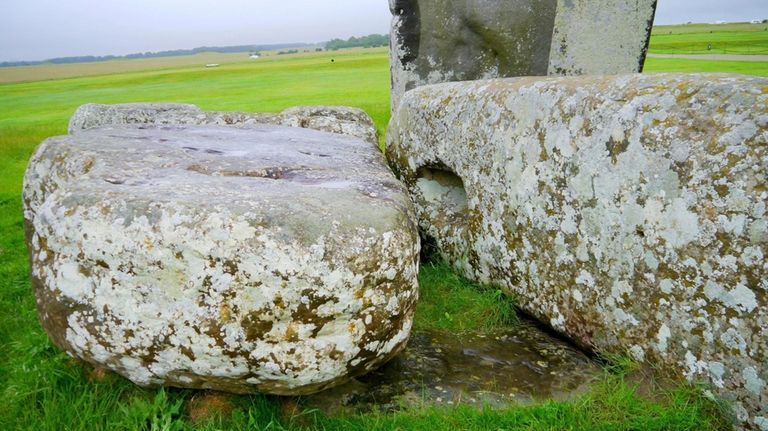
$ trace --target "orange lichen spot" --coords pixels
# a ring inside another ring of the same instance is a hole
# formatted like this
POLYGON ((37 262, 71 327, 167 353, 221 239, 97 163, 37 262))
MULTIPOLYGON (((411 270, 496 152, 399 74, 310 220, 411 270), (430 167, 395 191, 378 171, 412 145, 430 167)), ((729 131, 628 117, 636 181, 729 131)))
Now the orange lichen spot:
POLYGON ((232 317, 232 312, 231 307, 227 304, 221 304, 219 310, 220 320, 225 323, 230 321, 232 317))
POLYGON ((290 342, 295 342, 299 341, 298 332, 298 326, 295 322, 291 322, 288 326, 286 330, 285 337, 286 340, 290 342))
POLYGON ((216 417, 221 417, 230 415, 234 409, 233 397, 232 395, 219 392, 200 392, 192 397, 187 403, 186 412, 190 422, 194 424, 198 424, 216 417))
POLYGON ((717 209, 713 206, 711 202, 707 201, 704 205, 704 210, 703 212, 706 217, 710 220, 715 220, 718 214, 717 209))
POLYGON ((83 166, 83 173, 87 173, 91 171, 95 163, 93 159, 90 159, 86 160, 83 166))
POLYGON ((88 372, 87 375, 88 380, 92 382, 104 382, 108 380, 113 374, 109 369, 103 367, 95 366, 94 365, 93 369, 88 372))

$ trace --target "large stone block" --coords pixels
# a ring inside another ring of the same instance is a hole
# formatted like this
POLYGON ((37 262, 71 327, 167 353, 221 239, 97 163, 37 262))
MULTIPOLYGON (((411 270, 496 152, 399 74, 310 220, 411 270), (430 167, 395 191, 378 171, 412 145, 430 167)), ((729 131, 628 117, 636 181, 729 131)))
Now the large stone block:
POLYGON ((25 176, 23 197, 32 276, 40 320, 55 344, 72 355, 124 375, 138 384, 205 388, 242 393, 257 391, 279 394, 304 394, 327 388, 374 369, 396 354, 407 342, 417 296, 418 236, 409 199, 402 185, 392 176, 378 148, 357 138, 303 129, 264 125, 247 128, 211 126, 140 126, 104 127, 46 140, 35 152, 25 176))
POLYGON ((222 125, 241 126, 267 124, 306 128, 333 133, 343 134, 360 138, 375 145, 379 145, 377 130, 370 116, 361 109, 341 106, 302 106, 289 108, 279 113, 263 113, 204 111, 194 105, 188 104, 158 103, 130 103, 113 105, 97 104, 86 104, 79 107, 69 121, 69 133, 73 134, 85 130, 111 125, 148 124, 169 125, 222 125))
POLYGON ((625 352, 692 380, 711 383, 719 395, 731 402, 740 421, 762 430, 768 422, 768 280, 768 79, 725 75, 628 75, 614 77, 516 78, 425 86, 407 93, 389 128, 387 153, 391 164, 408 188, 416 204, 420 227, 453 266, 474 280, 501 286, 516 297, 522 308, 588 348, 604 352, 625 352))
POLYGON ((464 0, 460 1, 438 0, 389 0, 393 16, 391 37, 392 105, 394 112, 404 91, 423 85, 445 82, 505 77, 555 75, 612 74, 638 72, 642 70, 656 7, 656 0, 464 0))

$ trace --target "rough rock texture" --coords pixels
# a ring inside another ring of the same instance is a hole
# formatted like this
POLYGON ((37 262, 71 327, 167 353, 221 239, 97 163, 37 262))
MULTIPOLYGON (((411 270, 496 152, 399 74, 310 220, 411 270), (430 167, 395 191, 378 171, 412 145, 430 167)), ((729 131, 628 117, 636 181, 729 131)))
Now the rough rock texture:
POLYGON ((389 0, 393 16, 391 36, 392 107, 395 111, 404 92, 418 86, 445 82, 503 77, 554 75, 605 74, 638 72, 642 70, 656 7, 656 0, 519 0, 513 1, 491 0, 389 0))
POLYGON ((579 75, 612 74, 639 72, 643 70, 655 14, 657 0, 558 0, 557 14, 555 18, 549 62, 549 75, 579 75))
POLYGON ((247 125, 270 124, 313 129, 321 131, 347 135, 361 138, 375 145, 379 144, 376 128, 370 116, 361 109, 339 106, 303 106, 290 108, 278 113, 212 112, 206 112, 191 104, 140 103, 111 105, 95 104, 82 105, 75 112, 70 120, 69 127, 70 134, 107 125, 152 124, 183 125, 247 125))
POLYGON ((605 352, 626 352, 694 380, 709 382, 734 408, 739 420, 755 429, 768 430, 768 215, 768 79, 727 75, 630 75, 613 77, 535 78, 504 79, 428 86, 407 93, 389 128, 387 153, 390 163, 409 189, 416 204, 421 229, 435 239, 440 250, 455 267, 474 280, 501 286, 517 298, 521 307, 584 345, 605 352))
POLYGON ((303 129, 264 125, 250 128, 211 126, 134 126, 106 127, 46 140, 32 157, 24 182, 24 209, 33 280, 40 320, 55 344, 78 358, 107 367, 142 385, 167 385, 245 393, 303 394, 324 389, 376 368, 397 353, 407 342, 417 295, 418 237, 411 205, 403 187, 389 171, 378 148, 355 138, 303 129))

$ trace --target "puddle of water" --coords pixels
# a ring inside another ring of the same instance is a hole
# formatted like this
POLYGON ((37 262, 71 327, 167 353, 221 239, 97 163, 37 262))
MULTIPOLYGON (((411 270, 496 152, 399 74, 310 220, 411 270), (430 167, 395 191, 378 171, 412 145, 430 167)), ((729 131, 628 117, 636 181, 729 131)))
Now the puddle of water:
POLYGON ((447 405, 467 404, 500 407, 511 404, 551 399, 564 400, 584 392, 602 373, 601 367, 580 351, 532 326, 521 325, 521 327, 489 334, 457 334, 438 332, 417 332, 413 334, 406 350, 382 368, 339 387, 303 398, 300 403, 306 408, 316 408, 330 415, 378 410, 391 411, 406 407, 428 404, 447 405))

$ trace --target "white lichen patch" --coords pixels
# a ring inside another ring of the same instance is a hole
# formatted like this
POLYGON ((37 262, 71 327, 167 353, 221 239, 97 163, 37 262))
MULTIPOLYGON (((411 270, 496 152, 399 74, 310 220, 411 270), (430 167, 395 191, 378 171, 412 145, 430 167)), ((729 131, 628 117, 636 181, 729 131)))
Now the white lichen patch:
POLYGON ((725 75, 628 75, 611 77, 525 78, 454 83, 422 87, 407 93, 392 120, 388 137, 388 159, 411 191, 422 231, 433 238, 442 254, 468 278, 498 285, 516 297, 520 306, 583 345, 605 352, 627 353, 699 382, 712 383, 720 396, 733 401, 747 422, 768 413, 767 367, 768 353, 768 221, 768 122, 768 79, 725 75), (461 179, 469 206, 459 219, 426 198, 418 185, 424 166, 439 166, 461 179))
POLYGON ((36 152, 25 177, 24 196, 33 279, 43 325, 55 343, 76 357, 111 369, 142 385, 167 385, 230 391, 305 394, 335 385, 380 365, 406 345, 416 300, 419 244, 408 197, 386 166, 376 147, 357 139, 300 129, 267 126, 239 129, 220 127, 140 127, 99 128, 45 141, 36 152))

